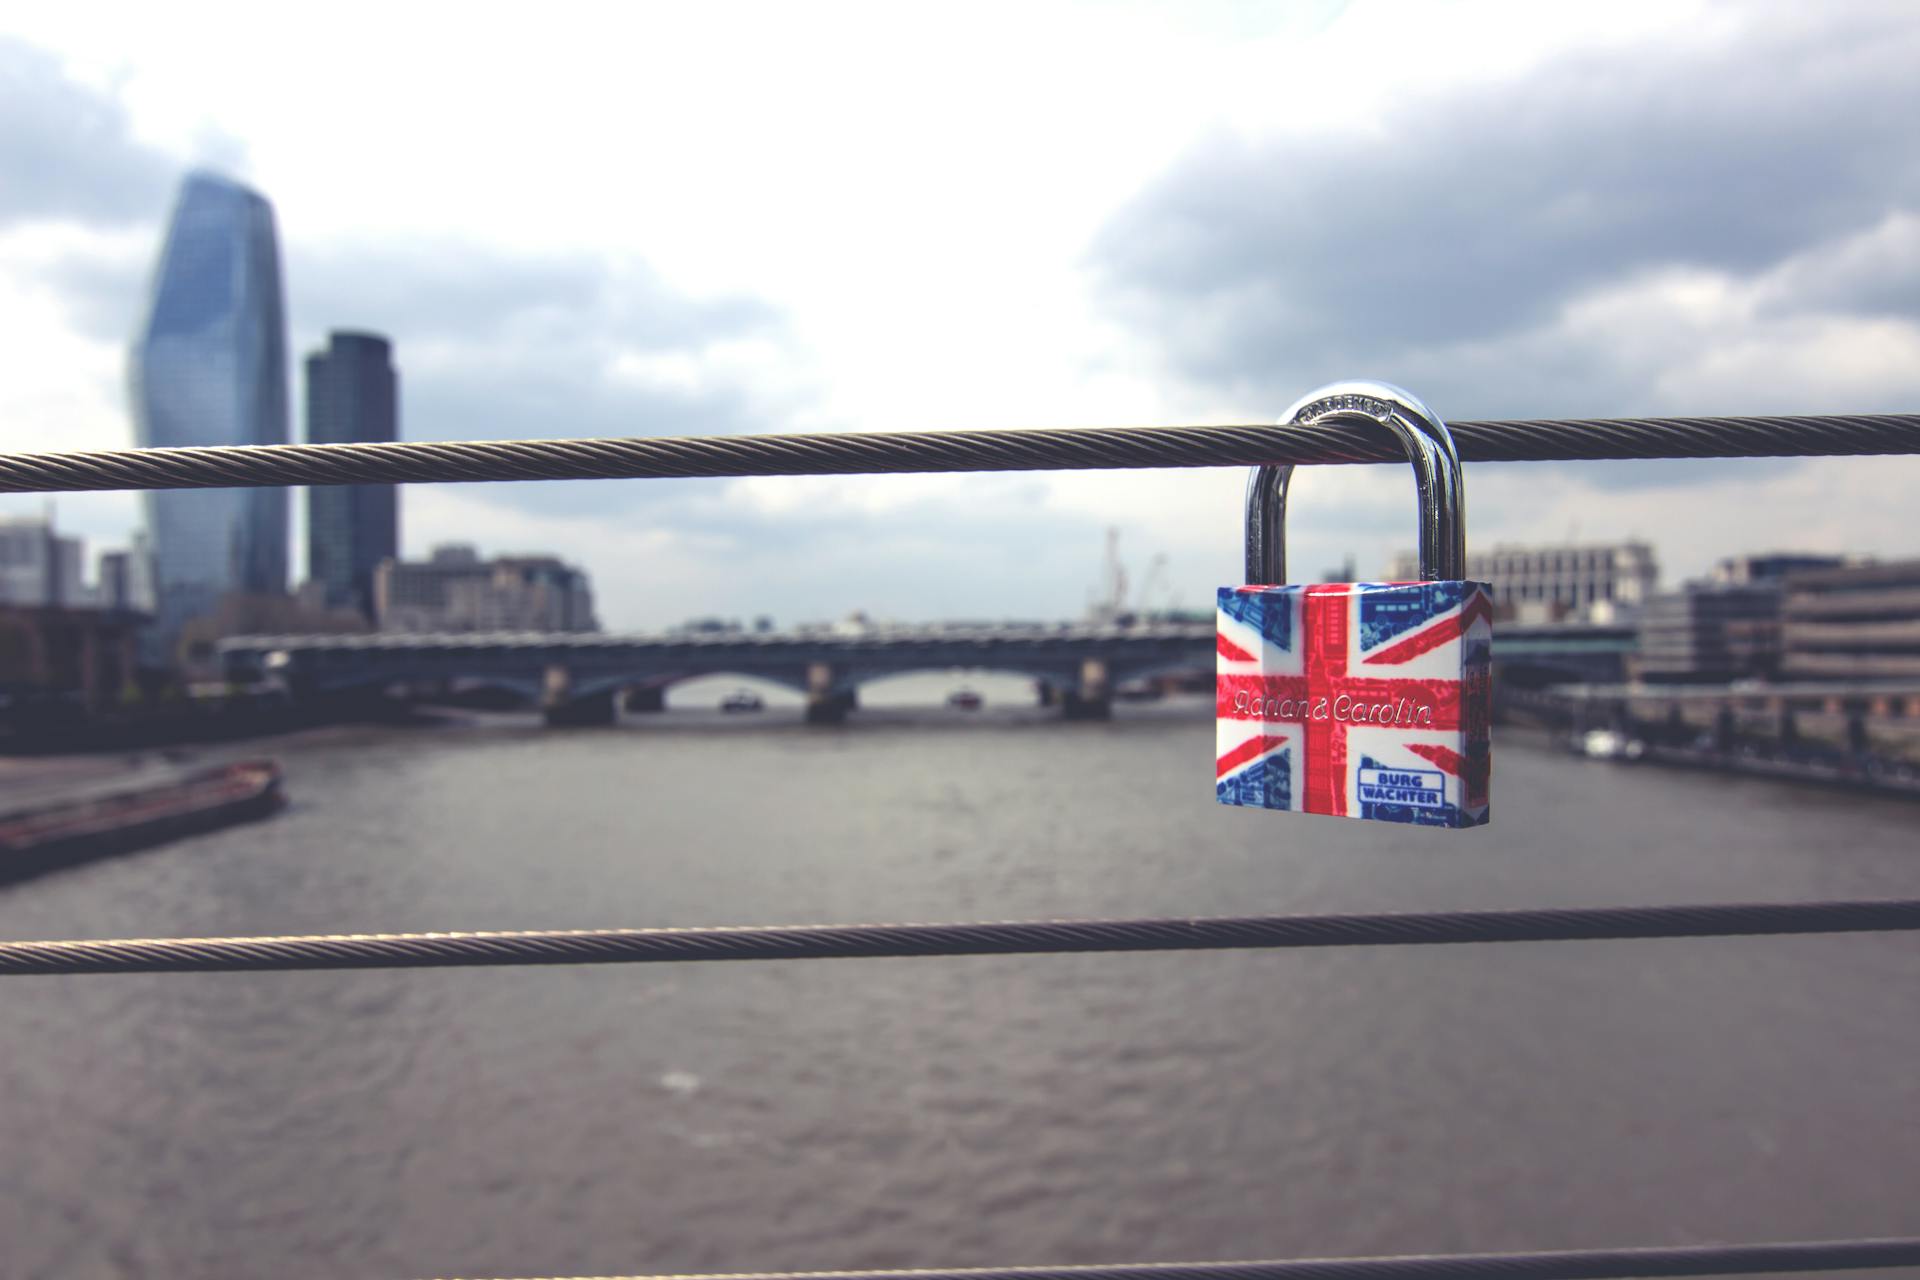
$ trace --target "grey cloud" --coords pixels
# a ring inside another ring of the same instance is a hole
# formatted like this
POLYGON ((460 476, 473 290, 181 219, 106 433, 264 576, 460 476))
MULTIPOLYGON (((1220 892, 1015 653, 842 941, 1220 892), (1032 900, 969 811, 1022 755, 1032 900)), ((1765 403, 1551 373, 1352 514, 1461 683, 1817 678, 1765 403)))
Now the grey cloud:
MULTIPOLYGON (((742 382, 717 375, 692 386, 629 384, 609 375, 608 364, 616 355, 685 356, 696 362, 712 344, 743 339, 782 341, 785 320, 774 308, 754 298, 695 299, 670 288, 641 264, 611 262, 591 254, 529 256, 458 243, 435 245, 336 246, 322 251, 291 250, 285 267, 292 334, 290 373, 298 421, 304 356, 333 329, 374 330, 392 338, 402 381, 402 431, 408 439, 445 439, 731 433, 779 428, 772 414, 783 408, 742 382)), ((44 277, 61 298, 76 328, 100 340, 118 344, 132 340, 151 263, 117 255, 74 253, 46 267, 44 277)), ((513 486, 513 490, 538 495, 547 486, 513 486)), ((586 494, 552 505, 571 509, 586 494)), ((157 254, 161 229, 155 228, 151 253, 157 254)))
MULTIPOLYGON (((1276 408, 1327 376, 1369 371, 1406 382, 1455 417, 1646 409, 1653 382, 1613 354, 1535 339, 1564 304, 1592 289, 1666 267, 1705 267, 1752 279, 1815 247, 1866 232, 1901 210, 1920 210, 1920 155, 1911 144, 1912 121, 1920 118, 1920 23, 1899 6, 1845 11, 1773 9, 1759 27, 1706 53, 1640 51, 1569 58, 1522 79, 1408 107, 1376 137, 1209 143, 1195 149, 1112 220, 1091 250, 1113 311, 1160 346, 1176 370, 1203 385, 1271 395, 1276 408)), ((1828 283, 1829 306, 1906 306, 1911 292, 1889 292, 1883 276, 1864 271, 1853 291, 1828 283)))
POLYGON ((1920 210, 1897 212, 1864 233, 1810 253, 1783 268, 1767 285, 1767 307, 1771 314, 1808 310, 1908 319, 1920 317, 1920 210))
MULTIPOLYGON (((75 331, 103 342, 130 343, 135 336, 152 262, 137 262, 124 257, 70 252, 47 265, 40 274, 59 298, 75 331)), ((162 231, 155 225, 152 254, 157 260, 162 231)))
MULTIPOLYGON (((435 245, 338 246, 290 255, 287 281, 298 355, 322 342, 327 329, 372 329, 391 338, 401 378, 402 433, 408 439, 486 439, 734 433, 776 429, 789 405, 740 379, 716 373, 687 386, 622 380, 609 369, 620 355, 683 358, 697 369, 713 344, 739 340, 783 341, 783 317, 756 298, 695 298, 675 290, 640 263, 587 254, 520 255, 469 244, 435 245)), ((701 495, 699 486, 571 482, 483 486, 475 492, 486 502, 550 515, 593 516, 644 508, 656 517, 701 495)))
POLYGON ((158 217, 178 166, 168 156, 135 140, 124 107, 115 99, 71 81, 53 56, 19 41, 0 40, 0 227, 38 220, 78 221, 98 225, 131 225, 158 217))
MULTIPOLYGON (((659 601, 649 566, 582 555, 610 611, 643 626, 668 623, 695 611, 745 617, 764 612, 786 621, 837 616, 858 607, 887 618, 1017 617, 1056 619, 1080 615, 1100 568, 1103 522, 1091 516, 1060 512, 994 487, 984 507, 979 494, 962 492, 907 510, 863 512, 812 507, 774 514, 713 500, 698 513, 676 503, 668 527, 699 538, 700 549, 686 559, 702 569, 704 579, 670 604, 659 601)), ((1197 588, 1184 596, 1189 606, 1200 601, 1197 588)), ((686 482, 657 482, 670 491, 686 482)), ((1126 548, 1142 564, 1141 548, 1126 548)))
MULTIPOLYGON (((656 352, 690 348, 718 340, 778 334, 784 321, 776 310, 754 298, 697 299, 672 290, 643 264, 614 262, 595 254, 519 254, 468 243, 399 243, 335 245, 321 251, 287 248, 284 267, 293 331, 303 341, 323 341, 325 331, 337 328, 372 329, 392 336, 399 345, 445 347, 454 358, 483 344, 510 344, 518 353, 514 361, 555 358, 564 363, 610 347, 656 352)), ((165 229, 156 222, 148 259, 72 253, 49 265, 44 276, 61 296, 77 328, 100 340, 127 341, 136 326, 145 285, 165 229)))
POLYGON ((413 340, 465 342, 511 336, 519 340, 555 344, 573 339, 657 350, 770 331, 779 327, 778 312, 754 298, 696 299, 671 289, 643 264, 589 253, 519 254, 459 241, 338 243, 321 250, 292 253, 288 265, 289 292, 298 313, 327 327, 373 327, 413 340))

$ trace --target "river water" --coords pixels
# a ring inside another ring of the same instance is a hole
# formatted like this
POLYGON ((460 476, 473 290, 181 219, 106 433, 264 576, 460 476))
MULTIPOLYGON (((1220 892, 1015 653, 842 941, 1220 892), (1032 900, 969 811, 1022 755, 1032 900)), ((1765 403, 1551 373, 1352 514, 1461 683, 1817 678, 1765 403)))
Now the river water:
MULTIPOLYGON (((1887 1235, 1920 1232, 1920 945, 1909 935, 1178 955, 970 958, 519 970, 7 979, 0 991, 0 1273, 7 1277, 474 1276, 1199 1259, 1887 1235)), ((840 730, 806 729, 781 705, 758 717, 681 710, 608 729, 548 732, 512 719, 454 729, 335 729, 277 742, 293 805, 277 818, 0 890, 0 935, 16 938, 1384 910, 1920 895, 1920 811, 1908 804, 1767 783, 1581 763, 1514 740, 1498 747, 1492 827, 1458 834, 1225 809, 1212 803, 1205 703, 1126 707, 1112 724, 1062 724, 994 692, 979 715, 879 705, 840 730)))

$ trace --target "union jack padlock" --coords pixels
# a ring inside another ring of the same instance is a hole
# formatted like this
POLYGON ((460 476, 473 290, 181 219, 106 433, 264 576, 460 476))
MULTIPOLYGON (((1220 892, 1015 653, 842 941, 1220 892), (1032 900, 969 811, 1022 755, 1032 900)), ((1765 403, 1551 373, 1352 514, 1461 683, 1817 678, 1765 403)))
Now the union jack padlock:
POLYGON ((1456 828, 1489 821, 1491 596, 1487 584, 1466 581, 1461 464, 1445 424, 1409 393, 1384 383, 1355 381, 1332 384, 1296 403, 1283 420, 1298 425, 1356 421, 1383 424, 1404 443, 1418 479, 1420 582, 1284 585, 1285 573, 1284 524, 1290 465, 1260 466, 1249 483, 1246 524, 1246 586, 1219 589, 1217 624, 1217 799, 1226 804, 1456 828))

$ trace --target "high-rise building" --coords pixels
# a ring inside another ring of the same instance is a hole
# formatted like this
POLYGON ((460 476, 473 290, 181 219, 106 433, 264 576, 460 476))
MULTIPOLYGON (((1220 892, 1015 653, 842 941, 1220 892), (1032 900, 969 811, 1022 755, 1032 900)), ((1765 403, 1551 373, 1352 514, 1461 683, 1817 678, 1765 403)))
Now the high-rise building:
MULTIPOLYGON (((287 376, 281 278, 274 218, 270 204, 254 191, 218 176, 195 172, 183 183, 155 274, 145 323, 134 348, 131 372, 133 409, 141 446, 282 444, 288 441, 287 376)), ((288 507, 284 488, 149 491, 146 506, 153 551, 159 650, 169 655, 182 621, 211 613, 228 594, 276 595, 286 591, 288 564, 288 507)))
MULTIPOLYGON (((318 486, 308 491, 308 573, 327 608, 354 608, 370 619, 374 617, 373 578, 379 563, 398 556, 397 485, 318 486)), ((331 332, 328 349, 310 354, 306 361, 307 440, 312 443, 380 442, 397 440, 397 381, 388 340, 375 334, 331 332)))

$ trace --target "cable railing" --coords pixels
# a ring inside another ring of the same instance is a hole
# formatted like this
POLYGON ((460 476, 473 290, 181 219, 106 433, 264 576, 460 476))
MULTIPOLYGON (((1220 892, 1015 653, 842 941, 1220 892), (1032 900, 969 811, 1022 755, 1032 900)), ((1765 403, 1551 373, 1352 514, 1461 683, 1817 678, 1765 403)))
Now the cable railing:
POLYGON ((1911 1265, 1920 1260, 1920 1239, 1889 1238, 1834 1242, 1792 1242, 1760 1245, 1368 1257, 1248 1262, 927 1270, 527 1278, 531 1280, 1484 1280, 1601 1280, 1607 1278, 1774 1274, 1784 1272, 1869 1270, 1911 1265))
MULTIPOLYGON (((1405 463, 1405 449, 1384 426, 1328 421, 1314 426, 1241 425, 525 440, 187 447, 0 456, 0 493, 292 485, 1166 468, 1280 464, 1405 463)), ((1920 452, 1920 414, 1464 421, 1447 424, 1463 461, 1556 461, 1910 454, 1920 452)))
POLYGON ((0 976, 96 973, 155 973, 428 968, 753 960, 831 959, 1312 948, 1687 938, 1920 930, 1920 899, 1799 903, 1249 917, 538 931, 494 931, 14 942, 0 942, 0 976))
MULTIPOLYGON (((0 976, 489 966, 1552 942, 1920 930, 1920 900, 1881 900, 1265 917, 431 933, 0 942, 0 976)), ((1308 427, 1257 425, 207 447, 0 456, 0 492, 531 480, 963 472, 1405 462, 1400 443, 1382 426, 1332 422, 1308 427)), ((1920 1237, 1897 1238, 1575 1251, 1208 1263, 709 1276, 701 1280, 1416 1280, 1490 1276, 1553 1280, 1920 1268, 1920 1237)), ((1464 461, 1528 461, 1920 454, 1920 414, 1465 421, 1448 424, 1464 461)))

